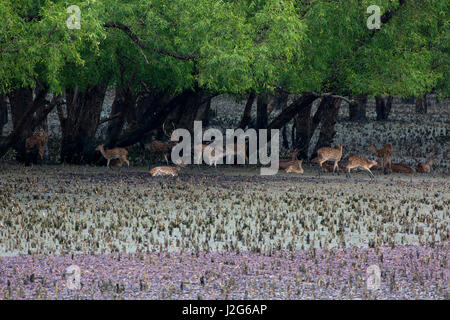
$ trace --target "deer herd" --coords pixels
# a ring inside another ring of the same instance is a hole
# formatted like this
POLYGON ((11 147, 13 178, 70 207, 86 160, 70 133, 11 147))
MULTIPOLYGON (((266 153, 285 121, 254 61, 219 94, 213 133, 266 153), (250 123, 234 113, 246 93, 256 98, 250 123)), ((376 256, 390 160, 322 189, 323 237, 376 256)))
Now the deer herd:
MULTIPOLYGON (((317 149, 317 157, 310 161, 315 162, 319 165, 318 170, 318 176, 325 172, 330 172, 339 174, 339 171, 345 172, 348 178, 351 177, 351 169, 360 169, 367 173, 371 179, 376 178, 370 169, 381 169, 385 174, 390 172, 407 173, 414 173, 414 169, 408 165, 402 164, 393 164, 392 160, 394 152, 394 147, 390 144, 385 144, 380 150, 373 144, 366 149, 373 153, 379 160, 381 167, 377 161, 368 159, 360 156, 352 155, 342 160, 343 150, 343 145, 339 144, 336 148, 324 147, 317 149), (326 163, 331 161, 333 164, 326 163)), ((150 176, 177 176, 181 169, 188 166, 181 161, 174 161, 175 166, 170 166, 168 157, 172 149, 177 143, 172 141, 166 142, 154 140, 150 143, 143 146, 149 150, 152 155, 163 158, 166 162, 167 166, 157 166, 149 170, 150 176)), ((223 152, 218 152, 208 144, 194 145, 194 151, 196 148, 200 151, 194 154, 204 155, 204 162, 210 166, 214 165, 216 171, 218 160, 228 156, 234 156, 238 155, 238 144, 226 146, 223 152)), ((111 160, 119 160, 118 166, 122 166, 124 162, 130 167, 130 161, 127 159, 128 151, 124 148, 117 147, 109 150, 105 150, 104 145, 100 145, 96 148, 107 161, 107 166, 109 169, 111 160)), ((278 168, 284 169, 286 173, 294 173, 303 174, 303 160, 298 159, 298 150, 295 149, 289 153, 289 159, 282 159, 278 160, 278 168)), ((36 150, 42 160, 44 156, 43 150, 47 137, 42 131, 35 131, 25 142, 25 149, 28 154, 36 150)), ((434 156, 425 162, 416 164, 416 172, 421 173, 431 173, 431 164, 437 160, 434 156)), ((171 135, 166 132, 164 123, 162 129, 164 134, 170 139, 171 135)), ((245 147, 243 147, 245 160, 248 161, 245 147)), ((195 163, 201 163, 201 159, 196 159, 195 163)))

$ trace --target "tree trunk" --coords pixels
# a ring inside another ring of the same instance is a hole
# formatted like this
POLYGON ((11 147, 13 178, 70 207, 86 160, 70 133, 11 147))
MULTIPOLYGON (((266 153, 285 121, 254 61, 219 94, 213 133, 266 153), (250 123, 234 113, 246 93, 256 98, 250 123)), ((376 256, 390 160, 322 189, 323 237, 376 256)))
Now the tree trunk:
MULTIPOLYGON (((175 125, 186 125, 188 130, 192 130, 193 120, 200 114, 204 115, 209 114, 209 110, 206 112, 214 95, 202 91, 198 92, 189 89, 184 91, 180 94, 168 100, 163 94, 153 97, 149 95, 142 101, 138 102, 138 106, 144 103, 146 104, 145 111, 142 115, 140 121, 136 122, 135 126, 130 130, 124 133, 119 139, 116 146, 126 147, 142 141, 144 137, 153 132, 160 132, 162 126, 165 121, 175 121, 175 119, 168 117, 175 109, 181 110, 180 120, 183 116, 184 112, 183 113, 184 108, 191 110, 190 106, 195 105, 200 107, 196 109, 195 117, 190 117, 191 121, 180 121, 180 124, 175 125), (201 108, 204 111, 197 113, 201 108)), ((192 112, 188 112, 188 114, 192 114, 192 112)))
POLYGON ((299 150, 299 158, 307 159, 311 139, 314 133, 328 108, 328 107, 332 100, 329 96, 321 99, 321 101, 313 117, 311 117, 312 102, 309 108, 299 114, 297 118, 297 124, 296 128, 297 134, 294 147, 299 150))
POLYGON ((257 129, 266 129, 268 125, 268 110, 269 98, 268 94, 263 93, 263 94, 258 95, 257 100, 257 114, 256 125, 257 129))
POLYGON ((426 114, 428 110, 428 103, 426 94, 425 94, 421 97, 416 98, 415 103, 415 109, 416 113, 422 114, 426 114))
POLYGON ((313 103, 316 98, 316 95, 305 95, 298 98, 294 101, 287 107, 269 124, 268 129, 280 129, 295 117, 299 113, 303 112, 313 103))
POLYGON ((251 113, 254 102, 256 96, 254 91, 251 91, 249 94, 245 107, 242 118, 237 127, 237 129, 245 129, 249 124, 251 120, 251 113))
POLYGON ((0 136, 2 136, 4 126, 7 124, 8 120, 8 112, 6 99, 6 95, 4 94, 0 94, 0 136))
POLYGON ((391 95, 390 94, 387 98, 385 108, 385 119, 387 120, 390 114, 392 107, 392 105, 394 97, 391 95))
POLYGON ((312 103, 307 107, 300 113, 297 116, 294 123, 296 132, 295 139, 293 142, 293 147, 299 151, 298 156, 301 160, 307 158, 309 143, 311 136, 311 117, 312 103))
POLYGON ((268 97, 268 101, 267 114, 269 117, 273 111, 276 110, 282 110, 286 108, 289 96, 287 93, 277 91, 273 94, 268 97))
POLYGON ((287 125, 285 125, 282 129, 282 144, 283 148, 287 149, 288 151, 289 149, 289 142, 287 134, 287 125))
POLYGON ((393 96, 388 96, 385 101, 384 97, 379 96, 375 96, 376 105, 377 121, 380 121, 387 120, 389 116, 390 112, 392 106, 393 96))
POLYGON ((104 82, 103 84, 88 87, 85 91, 79 92, 78 87, 74 90, 70 89, 66 90, 66 115, 63 114, 62 106, 58 106, 58 115, 60 119, 62 135, 61 148, 61 162, 65 163, 76 164, 84 162, 90 162, 98 160, 98 156, 94 156, 94 147, 93 142, 100 118, 103 103, 107 86, 104 82))
POLYGON ((13 124, 13 131, 7 138, 5 143, 0 146, 0 158, 12 147, 16 152, 16 160, 27 164, 31 161, 36 162, 37 160, 36 155, 30 158, 25 149, 25 140, 30 137, 37 126, 41 125, 49 111, 46 107, 48 101, 45 99, 49 88, 38 85, 35 89, 29 88, 20 88, 8 94, 11 108, 11 116, 13 124))
POLYGON ((209 122, 210 109, 211 105, 211 98, 208 98, 208 94, 202 90, 192 91, 186 97, 185 101, 177 106, 169 115, 166 120, 167 124, 173 122, 176 128, 181 128, 189 130, 191 132, 193 132, 194 125, 194 121, 202 121, 203 126, 207 126, 209 122))
POLYGON ((322 123, 321 127, 318 141, 314 150, 313 158, 317 155, 317 149, 324 147, 331 147, 334 137, 336 133, 335 128, 335 124, 337 123, 340 105, 341 105, 341 100, 337 98, 328 98, 331 100, 327 104, 327 106, 322 123))
MULTIPOLYGON (((119 139, 120 141, 125 136, 130 134, 131 132, 135 132, 150 119, 146 117, 152 117, 158 110, 161 106, 165 106, 172 100, 163 93, 155 93, 147 91, 148 92, 142 92, 137 95, 136 102, 134 108, 128 113, 127 117, 128 127, 119 139)), ((159 134, 162 135, 161 131, 157 128, 153 128, 144 133, 141 137, 137 142, 144 143, 146 142, 146 138, 159 134)), ((167 117, 167 113, 165 116, 167 117)))
POLYGON ((349 121, 365 121, 367 120, 366 113, 366 107, 368 98, 367 95, 359 95, 355 97, 355 103, 349 105, 349 121))
POLYGON ((116 144, 124 127, 127 117, 129 113, 134 107, 136 100, 130 88, 118 88, 116 91, 116 95, 113 104, 111 108, 111 117, 119 115, 118 117, 112 121, 108 127, 107 134, 106 145, 105 143, 106 148, 113 148, 116 144))

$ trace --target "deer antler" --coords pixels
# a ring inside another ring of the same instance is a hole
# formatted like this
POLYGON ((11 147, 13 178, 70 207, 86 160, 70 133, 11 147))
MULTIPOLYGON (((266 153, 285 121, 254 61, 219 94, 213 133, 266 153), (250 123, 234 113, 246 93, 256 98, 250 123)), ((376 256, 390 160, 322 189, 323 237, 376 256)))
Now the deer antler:
POLYGON ((170 139, 171 139, 171 135, 176 128, 173 122, 172 123, 173 130, 172 131, 170 135, 167 132, 165 128, 165 123, 164 121, 162 128, 164 134, 170 139))

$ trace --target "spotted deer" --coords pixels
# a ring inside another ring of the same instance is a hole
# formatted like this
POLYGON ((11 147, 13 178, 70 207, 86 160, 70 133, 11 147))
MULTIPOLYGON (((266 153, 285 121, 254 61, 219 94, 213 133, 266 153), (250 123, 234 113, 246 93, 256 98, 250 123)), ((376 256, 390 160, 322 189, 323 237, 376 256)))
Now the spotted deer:
MULTIPOLYGON (((164 134, 169 138, 169 142, 163 142, 159 140, 154 140, 150 143, 145 145, 145 148, 149 150, 151 154, 163 156, 167 164, 169 163, 168 158, 169 153, 170 155, 172 148, 178 143, 174 141, 170 141, 171 137, 171 134, 168 134, 165 128, 165 123, 163 123, 162 129, 164 134)), ((172 122, 173 130, 175 130, 175 126, 172 122)))
POLYGON ((128 152, 127 150, 123 148, 119 148, 119 147, 107 150, 104 149, 104 144, 97 146, 96 150, 101 152, 102 156, 107 159, 107 166, 109 169, 110 161, 113 159, 119 159, 120 163, 121 163, 120 166, 122 166, 122 162, 126 162, 129 167, 131 165, 127 159, 128 152))
POLYGON ((369 169, 378 164, 375 160, 368 160, 368 159, 356 156, 351 156, 348 158, 348 162, 346 166, 346 174, 347 178, 351 178, 350 170, 356 168, 360 168, 366 171, 373 180, 375 177, 371 171, 372 170, 369 169))
POLYGON ((329 161, 334 161, 333 171, 333 175, 335 172, 337 168, 338 170, 338 162, 341 160, 343 148, 342 144, 338 144, 337 148, 324 147, 317 150, 317 161, 319 164, 318 172, 319 176, 324 170, 322 166, 324 162, 329 161))
POLYGON ((149 172, 150 175, 154 177, 155 176, 171 176, 173 177, 178 176, 179 173, 181 168, 187 166, 182 162, 181 161, 178 163, 174 163, 176 164, 175 168, 174 166, 159 166, 152 168, 149 172))
POLYGON ((381 160, 382 164, 382 169, 385 174, 387 172, 386 165, 388 162, 389 164, 389 170, 393 171, 392 170, 392 159, 394 151, 393 146, 390 144, 385 144, 383 148, 379 149, 376 149, 375 145, 373 144, 369 146, 367 150, 372 152, 381 160))
POLYGON ((33 135, 25 140, 25 145, 26 153, 30 153, 31 152, 37 148, 38 149, 38 153, 41 159, 42 160, 43 160, 44 154, 44 146, 46 142, 47 138, 43 130, 39 130, 41 131, 34 131, 33 135))
POLYGON ((296 148, 289 153, 290 159, 281 159, 278 161, 278 165, 280 169, 286 169, 293 165, 294 167, 298 164, 297 161, 297 156, 299 151, 296 148))
POLYGON ((429 158, 426 162, 422 163, 419 163, 416 168, 416 172, 421 173, 430 173, 431 171, 431 164, 435 162, 436 162, 437 159, 433 157, 431 158, 429 158))
POLYGON ((294 164, 289 165, 286 169, 285 168, 286 173, 296 173, 303 174, 304 172, 303 167, 302 169, 302 164, 303 160, 296 160, 298 161, 294 164))

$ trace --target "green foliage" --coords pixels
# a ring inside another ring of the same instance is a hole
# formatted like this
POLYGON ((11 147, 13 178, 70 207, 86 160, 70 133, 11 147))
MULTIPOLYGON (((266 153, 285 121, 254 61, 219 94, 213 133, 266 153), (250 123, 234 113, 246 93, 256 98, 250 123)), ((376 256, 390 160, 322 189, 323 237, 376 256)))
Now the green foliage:
POLYGON ((277 86, 297 94, 310 90, 351 95, 362 93, 373 95, 396 94, 405 96, 416 95, 435 90, 448 97, 449 44, 448 25, 449 3, 441 0, 407 1, 401 6, 400 1, 380 0, 301 1, 277 0, 151 0, 102 0, 66 1, 2 0, 0 7, 0 92, 6 92, 22 86, 35 86, 37 82, 47 85, 52 92, 60 92, 65 88, 77 86, 83 88, 96 83, 105 82, 111 85, 123 86, 134 76, 133 87, 137 92, 144 82, 148 88, 172 95, 187 88, 201 87, 212 92, 242 94, 251 89, 257 92, 274 90, 277 86), (367 29, 367 7, 373 4, 379 5, 383 13, 393 11, 392 17, 377 31, 367 29), (81 29, 67 29, 66 22, 69 16, 66 10, 71 5, 78 5, 81 10, 81 29), (121 23, 129 28, 131 35, 118 28, 104 27, 108 22, 121 23))

